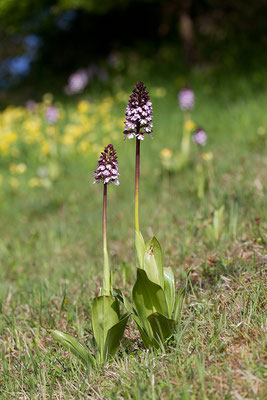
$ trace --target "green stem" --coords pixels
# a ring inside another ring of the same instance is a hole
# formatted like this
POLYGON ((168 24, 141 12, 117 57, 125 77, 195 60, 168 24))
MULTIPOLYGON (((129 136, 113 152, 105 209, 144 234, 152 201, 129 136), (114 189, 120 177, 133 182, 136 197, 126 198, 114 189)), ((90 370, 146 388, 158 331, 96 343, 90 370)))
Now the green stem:
POLYGON ((139 190, 140 170, 140 140, 136 138, 136 156, 135 175, 135 228, 136 232, 140 233, 139 222, 139 190))
POLYGON ((104 263, 104 269, 103 290, 103 294, 106 295, 110 295, 111 287, 110 280, 111 282, 110 275, 110 270, 108 253, 107 244, 107 184, 104 184, 103 197, 103 243, 104 263))
POLYGON ((184 112, 184 113, 183 132, 181 146, 181 150, 185 157, 187 158, 189 154, 190 148, 190 132, 187 128, 186 130, 186 123, 189 119, 190 121, 190 113, 188 112, 184 112))

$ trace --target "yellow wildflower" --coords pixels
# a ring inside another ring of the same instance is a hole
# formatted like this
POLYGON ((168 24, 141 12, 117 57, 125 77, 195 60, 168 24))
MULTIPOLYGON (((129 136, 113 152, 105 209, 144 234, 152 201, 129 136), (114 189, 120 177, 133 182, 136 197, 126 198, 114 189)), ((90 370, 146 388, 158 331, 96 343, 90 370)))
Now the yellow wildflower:
POLYGON ((169 149, 168 148, 164 148, 164 150, 163 148, 160 154, 163 159, 169 159, 173 156, 173 152, 169 149))
POLYGON ((87 113, 89 111, 90 107, 90 105, 88 101, 84 100, 82 102, 81 100, 78 104, 77 108, 80 113, 87 113))
POLYGON ((12 144, 17 141, 18 137, 18 136, 15 132, 11 131, 1 134, 0 141, 0 153, 5 154, 7 154, 9 150, 11 144, 12 144))
POLYGON ((11 163, 9 167, 10 172, 14 174, 22 174, 26 171, 27 167, 24 163, 14 164, 16 163, 11 163))
POLYGON ((196 127, 195 123, 191 120, 187 120, 184 125, 186 130, 189 131, 193 131, 196 127))
POLYGON ((211 161, 213 158, 213 153, 211 152, 206 152, 202 154, 202 156, 203 160, 207 161, 211 161))
POLYGON ((32 188, 37 187, 43 186, 42 185, 42 183, 40 179, 36 177, 31 178, 28 182, 28 186, 32 188))
POLYGON ((47 141, 43 141, 42 145, 41 146, 41 150, 42 154, 47 155, 49 154, 51 150, 51 146, 49 142, 47 141))

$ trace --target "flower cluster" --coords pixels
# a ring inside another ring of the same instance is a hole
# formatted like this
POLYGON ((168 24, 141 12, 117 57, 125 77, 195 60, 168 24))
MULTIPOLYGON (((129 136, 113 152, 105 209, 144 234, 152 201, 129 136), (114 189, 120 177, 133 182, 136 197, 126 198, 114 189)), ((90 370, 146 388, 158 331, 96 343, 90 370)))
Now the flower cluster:
POLYGON ((67 86, 65 88, 65 93, 69 95, 80 93, 84 90, 88 83, 89 79, 88 73, 85 69, 81 69, 70 75, 67 86))
POLYGON ((205 131, 201 128, 198 128, 195 132, 193 136, 193 140, 195 143, 196 144, 203 147, 204 146, 205 146, 207 139, 207 135, 205 131))
POLYGON ((48 123, 53 124, 58 121, 59 115, 59 111, 57 107, 53 106, 49 106, 46 110, 45 115, 46 113, 46 118, 48 123))
POLYGON ((188 111, 192 109, 193 109, 194 105, 195 95, 194 97, 194 92, 188 87, 183 87, 178 94, 178 100, 180 108, 184 111, 188 111))
POLYGON ((153 126, 152 119, 153 119, 152 112, 152 104, 147 90, 143 83, 144 82, 139 82, 133 90, 133 93, 130 97, 129 102, 126 109, 125 127, 124 132, 125 138, 131 139, 135 137, 140 140, 144 140, 144 135, 147 134, 151 135, 153 126))
POLYGON ((112 182, 116 185, 120 185, 119 184, 118 176, 120 175, 118 171, 118 164, 117 159, 116 152, 112 144, 109 144, 104 150, 101 154, 100 159, 99 157, 97 168, 94 174, 92 175, 95 179, 96 180, 92 183, 98 183, 103 182, 104 184, 108 184, 112 182))

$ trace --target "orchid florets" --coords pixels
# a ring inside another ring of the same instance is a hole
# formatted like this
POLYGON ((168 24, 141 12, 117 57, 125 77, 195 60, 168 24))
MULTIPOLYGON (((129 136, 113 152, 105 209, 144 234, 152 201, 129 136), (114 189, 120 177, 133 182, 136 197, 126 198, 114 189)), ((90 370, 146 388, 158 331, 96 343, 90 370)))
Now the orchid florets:
POLYGON ((207 139, 207 135, 205 131, 201 128, 198 128, 193 135, 193 140, 195 144, 202 147, 206 145, 207 139))
POLYGON ((100 159, 99 157, 97 168, 95 172, 95 173, 91 176, 95 178, 94 184, 102 182, 106 184, 114 183, 115 185, 119 185, 118 175, 119 176, 120 175, 118 171, 118 164, 117 159, 116 152, 112 144, 109 144, 108 146, 104 148, 104 150, 101 154, 100 159))
POLYGON ((181 89, 178 94, 178 100, 181 110, 185 111, 189 111, 193 109, 194 108, 195 96, 193 90, 188 87, 185 87, 181 89))
POLYGON ((126 110, 125 127, 124 132, 125 138, 131 139, 135 137, 140 140, 144 140, 144 135, 147 134, 151 136, 153 125, 152 104, 147 90, 143 82, 137 83, 129 100, 126 110))

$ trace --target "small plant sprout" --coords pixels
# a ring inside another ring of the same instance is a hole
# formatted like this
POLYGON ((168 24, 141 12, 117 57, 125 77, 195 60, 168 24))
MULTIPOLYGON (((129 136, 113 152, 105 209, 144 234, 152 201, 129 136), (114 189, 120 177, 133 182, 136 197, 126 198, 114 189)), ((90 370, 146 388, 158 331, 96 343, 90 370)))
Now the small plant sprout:
POLYGON ((103 286, 100 292, 101 295, 93 300, 92 309, 92 324, 94 336, 97 347, 94 357, 84 345, 83 345, 74 337, 68 334, 57 331, 52 331, 52 337, 56 340, 74 355, 84 362, 85 365, 90 365, 104 364, 110 356, 114 356, 118 349, 130 314, 128 311, 125 315, 120 315, 119 302, 117 298, 113 294, 107 243, 107 189, 110 182, 119 185, 118 175, 119 176, 116 152, 111 143, 102 152, 98 162, 97 169, 93 175, 94 179, 94 183, 103 183, 103 251, 104 257, 103 282, 103 286))
POLYGON ((219 209, 215 210, 213 214, 212 223, 206 227, 206 233, 208 238, 211 242, 215 244, 219 241, 223 228, 224 209, 225 209, 223 204, 219 209))
POLYGON ((135 187, 135 244, 137 263, 137 276, 132 293, 134 306, 132 307, 122 294, 121 295, 125 305, 129 312, 133 312, 133 317, 137 325, 144 344, 148 348, 154 347, 162 349, 167 339, 171 337, 173 333, 180 324, 182 308, 186 290, 187 280, 186 278, 179 291, 175 302, 175 286, 174 277, 171 267, 164 268, 162 251, 158 240, 154 237, 145 244, 143 237, 140 231, 139 220, 139 190, 140 168, 140 144, 146 134, 151 134, 152 130, 152 104, 146 88, 142 82, 139 82, 134 89, 129 101, 126 112, 125 127, 124 133, 125 137, 130 139, 135 138, 136 142, 135 187))
POLYGON ((181 144, 181 156, 183 160, 185 164, 188 160, 190 152, 190 135, 192 122, 190 118, 190 112, 194 107, 195 101, 195 97, 194 93, 192 89, 188 87, 184 87, 179 91, 178 96, 178 101, 180 108, 183 112, 184 116, 183 129, 181 144))

